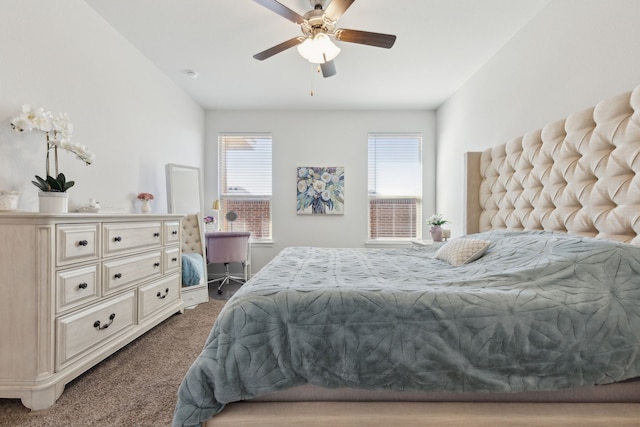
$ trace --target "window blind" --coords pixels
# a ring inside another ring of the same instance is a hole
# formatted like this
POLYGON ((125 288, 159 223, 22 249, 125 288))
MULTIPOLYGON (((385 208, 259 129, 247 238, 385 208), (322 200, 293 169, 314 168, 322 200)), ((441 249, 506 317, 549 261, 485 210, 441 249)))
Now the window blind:
POLYGON ((225 134, 219 136, 219 190, 222 214, 220 218, 222 231, 251 231, 253 240, 271 239, 271 206, 272 184, 272 137, 268 134, 225 134), (231 211, 235 212, 237 219, 233 222, 226 220, 226 214, 231 211))
POLYGON ((422 163, 422 138, 420 134, 377 134, 369 134, 368 143, 368 178, 369 200, 369 239, 408 239, 417 238, 421 233, 422 163))
POLYGON ((220 185, 221 195, 238 195, 271 196, 272 186, 272 139, 270 135, 251 134, 253 135, 221 135, 219 139, 220 185))
POLYGON ((414 196, 421 197, 422 191, 422 149, 421 136, 417 134, 370 134, 368 142, 368 182, 370 195, 393 196, 414 196))

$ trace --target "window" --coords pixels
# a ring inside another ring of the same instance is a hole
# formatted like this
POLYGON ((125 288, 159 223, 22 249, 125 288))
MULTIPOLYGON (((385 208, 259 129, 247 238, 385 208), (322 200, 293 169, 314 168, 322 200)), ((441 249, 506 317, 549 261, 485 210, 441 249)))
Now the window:
POLYGON ((406 240, 418 238, 421 234, 422 170, 422 138, 420 134, 377 134, 369 134, 368 141, 368 177, 369 199, 369 240, 406 240))
POLYGON ((246 135, 226 134, 219 136, 219 170, 220 218, 220 226, 222 231, 251 231, 253 240, 266 240, 271 239, 272 158, 272 137, 268 134, 250 134, 246 135), (235 212, 237 217, 235 221, 229 221, 226 214, 230 212, 235 212))

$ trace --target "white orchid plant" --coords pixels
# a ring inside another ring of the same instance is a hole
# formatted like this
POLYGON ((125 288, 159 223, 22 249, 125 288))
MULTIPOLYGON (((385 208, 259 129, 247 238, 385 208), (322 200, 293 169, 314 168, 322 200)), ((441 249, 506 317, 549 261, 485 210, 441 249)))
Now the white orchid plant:
POLYGON ((448 223, 449 221, 445 219, 444 220, 443 214, 433 214, 428 218, 426 219, 426 223, 432 227, 436 226, 440 226, 448 223))
POLYGON ((71 142, 71 137, 73 130, 73 126, 67 115, 63 113, 55 115, 41 108, 33 108, 29 105, 23 105, 22 113, 11 121, 12 128, 17 132, 30 132, 34 130, 45 132, 47 145, 46 160, 46 178, 35 175, 36 181, 31 182, 43 192, 65 192, 74 185, 75 181, 66 181, 66 177, 58 170, 58 148, 75 154, 77 158, 89 165, 93 162, 94 155, 87 150, 85 146, 71 142), (55 175, 51 177, 50 168, 50 154, 52 150, 54 155, 55 175))

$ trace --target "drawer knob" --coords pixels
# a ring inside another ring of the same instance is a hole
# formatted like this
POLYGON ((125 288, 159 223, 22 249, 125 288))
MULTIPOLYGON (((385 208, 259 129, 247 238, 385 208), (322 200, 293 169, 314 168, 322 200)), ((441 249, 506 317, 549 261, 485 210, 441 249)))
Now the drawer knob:
POLYGON ((117 236, 113 238, 114 242, 121 242, 122 239, 121 236, 117 236))
POLYGON ((170 260, 173 262, 177 262, 178 258, 177 260, 177 257, 174 257, 170 260))
POLYGON ((160 263, 158 262, 154 263, 153 265, 155 268, 160 267, 160 263))
POLYGON ((109 323, 102 325, 101 326, 101 322, 98 320, 94 322, 93 327, 97 329, 98 330, 103 330, 108 328, 113 322, 117 314, 113 313, 109 316, 109 323))
POLYGON ((153 237, 160 237, 160 233, 159 232, 155 232, 153 235, 153 237))
POLYGON ((169 292, 169 288, 167 288, 166 287, 164 295, 160 291, 156 293, 157 298, 162 299, 166 298, 169 292))
POLYGON ((175 235, 179 234, 178 233, 178 232, 179 231, 175 230, 170 234, 175 235))
POLYGON ((122 274, 120 273, 116 273, 115 275, 114 273, 114 278, 116 279, 120 279, 122 276, 122 274))
POLYGON ((87 289, 88 285, 87 283, 81 283, 78 285, 79 289, 87 289))
POLYGON ((86 246, 88 245, 88 241, 86 240, 82 240, 78 242, 78 245, 81 246, 86 246))

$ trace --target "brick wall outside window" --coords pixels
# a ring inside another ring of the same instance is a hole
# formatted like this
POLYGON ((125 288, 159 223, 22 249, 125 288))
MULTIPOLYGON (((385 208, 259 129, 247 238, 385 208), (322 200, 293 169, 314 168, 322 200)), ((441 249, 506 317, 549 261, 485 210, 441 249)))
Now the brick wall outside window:
POLYGON ((419 205, 417 199, 413 198, 397 199, 369 199, 370 236, 372 239, 387 238, 405 238, 409 239, 418 237, 417 222, 419 215, 419 205))
POLYGON ((252 239, 266 239, 270 238, 270 201, 267 199, 248 199, 244 198, 240 199, 228 198, 224 198, 222 202, 220 219, 222 231, 250 231, 252 235, 252 239), (233 210, 237 215, 237 220, 232 223, 226 220, 226 213, 233 210))

